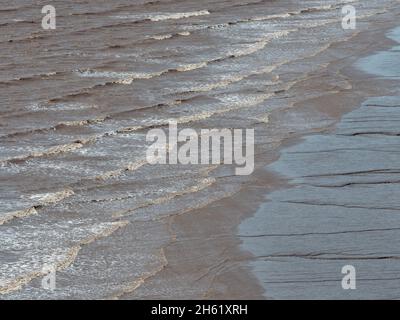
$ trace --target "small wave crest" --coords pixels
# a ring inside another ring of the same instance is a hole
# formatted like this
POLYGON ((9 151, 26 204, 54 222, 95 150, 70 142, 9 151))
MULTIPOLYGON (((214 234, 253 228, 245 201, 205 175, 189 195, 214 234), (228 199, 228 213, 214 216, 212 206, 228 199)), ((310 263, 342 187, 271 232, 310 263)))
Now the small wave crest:
POLYGON ((170 13, 156 14, 149 16, 150 21, 155 21, 174 20, 192 17, 199 16, 209 15, 211 13, 207 10, 203 10, 199 11, 188 12, 178 13, 170 13))
POLYGON ((30 196, 30 200, 32 200, 36 203, 32 207, 12 212, 8 212, 0 215, 0 225, 2 225, 9 222, 15 218, 22 218, 27 217, 31 215, 37 214, 37 208, 57 203, 73 195, 74 193, 72 189, 68 189, 53 193, 38 194, 30 196))

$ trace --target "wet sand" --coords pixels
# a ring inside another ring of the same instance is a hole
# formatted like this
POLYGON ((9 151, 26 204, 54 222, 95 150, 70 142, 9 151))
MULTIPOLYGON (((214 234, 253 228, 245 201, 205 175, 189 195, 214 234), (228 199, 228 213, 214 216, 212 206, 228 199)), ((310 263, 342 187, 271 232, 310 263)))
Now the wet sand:
POLYGON ((369 75, 360 78, 362 85, 353 85, 353 89, 363 93, 362 106, 343 116, 334 127, 302 138, 300 143, 283 149, 279 160, 267 168, 289 179, 289 189, 277 191, 268 195, 268 201, 263 204, 254 216, 243 223, 240 228, 244 248, 248 249, 257 257, 250 263, 265 289, 265 296, 276 299, 399 299, 399 272, 397 243, 399 238, 398 171, 399 156, 398 151, 399 89, 398 45, 400 39, 398 27, 387 32, 386 36, 394 42, 357 61, 355 66, 369 75), (343 290, 341 283, 344 276, 341 271, 346 264, 355 267, 357 278, 355 290, 343 290))
POLYGON ((0 42, 4 45, 1 84, 0 136, 2 153, 0 230, 1 244, 0 294, 2 299, 63 299, 224 298, 259 299, 269 297, 252 265, 257 256, 244 246, 239 225, 257 211, 268 193, 288 185, 288 178, 269 171, 265 166, 277 160, 281 148, 298 142, 302 136, 332 128, 342 115, 359 106, 366 97, 380 94, 391 87, 386 81, 380 82, 351 67, 359 58, 394 44, 383 35, 398 21, 397 1, 357 1, 360 17, 357 30, 345 31, 340 26, 340 1, 327 1, 322 7, 319 1, 272 3, 267 1, 197 2, 164 1, 132 4, 122 0, 94 8, 82 3, 74 9, 61 5, 60 27, 55 34, 32 29, 35 6, 26 6, 22 20, 15 8, 9 8, 0 14, 8 19, 0 42), (149 128, 162 127, 172 118, 183 126, 194 128, 256 128, 256 172, 250 177, 234 177, 232 166, 149 166, 144 160, 146 145, 143 141, 149 128), (57 270, 57 289, 51 292, 41 289, 42 263, 56 264, 57 270))
MULTIPOLYGON (((333 261, 341 260, 329 268, 319 265, 312 269, 307 265, 301 268, 297 266, 301 253, 310 251, 318 259, 318 255, 307 242, 315 242, 315 248, 322 247, 326 241, 331 242, 333 251, 342 249, 337 239, 330 239, 328 234, 337 232, 340 239, 347 232, 351 234, 344 240, 344 244, 352 247, 355 255, 360 255, 376 241, 361 239, 347 230, 337 231, 343 226, 356 228, 361 232, 369 227, 363 220, 370 219, 371 232, 380 227, 389 229, 398 218, 379 221, 349 212, 350 218, 326 209, 322 205, 320 217, 312 216, 313 222, 308 219, 300 204, 293 204, 290 208, 282 207, 274 208, 270 203, 272 195, 278 194, 288 198, 292 187, 291 176, 291 162, 297 162, 300 167, 308 168, 308 160, 298 159, 298 153, 286 161, 285 154, 293 149, 307 153, 308 146, 302 142, 305 137, 326 134, 335 130, 344 115, 346 119, 364 117, 366 111, 358 107, 366 97, 397 92, 399 82, 375 77, 359 70, 356 66, 361 57, 367 57, 376 52, 388 49, 395 43, 384 36, 398 24, 386 23, 384 19, 375 27, 352 38, 351 43, 337 43, 315 58, 323 61, 327 56, 337 58, 323 69, 316 71, 308 79, 293 86, 293 92, 319 90, 324 92, 320 97, 296 101, 290 109, 271 112, 268 128, 276 138, 278 130, 281 134, 279 143, 259 154, 257 163, 273 163, 257 170, 251 180, 242 184, 240 191, 231 197, 217 201, 212 205, 171 218, 174 242, 165 248, 166 259, 171 262, 162 271, 132 294, 123 298, 152 298, 261 299, 313 299, 396 298, 397 285, 384 284, 380 289, 373 289, 377 282, 372 282, 372 287, 361 286, 355 293, 341 290, 341 265, 355 263, 358 267, 361 256, 351 258, 351 253, 347 258, 330 257, 333 261), (287 239, 305 231, 318 233, 318 229, 324 230, 320 237, 310 238, 304 244, 300 238, 300 242, 295 246, 287 239), (345 81, 345 88, 337 88, 330 83, 332 74, 339 74, 345 81), (269 254, 276 265, 266 265, 268 249, 276 254, 269 254), (160 292, 159 287, 175 287, 176 291, 160 292), (354 248, 354 241, 361 241, 360 245, 354 248), (339 225, 334 219, 343 219, 339 225), (371 38, 376 40, 371 46, 371 38), (303 275, 309 273, 309 279, 303 275)), ((390 237, 398 234, 396 227, 392 234, 379 240, 384 249, 376 252, 376 258, 390 250, 390 237)), ((349 156, 342 161, 357 162, 362 161, 368 165, 374 166, 374 161, 368 156, 361 155, 355 160, 349 156)), ((372 277, 386 270, 384 265, 376 265, 376 270, 364 269, 361 278, 367 273, 372 277)), ((330 162, 324 158, 316 158, 314 162, 334 168, 335 158, 330 162)), ((358 194, 361 202, 366 202, 372 190, 358 194)), ((343 141, 344 146, 358 145, 362 149, 362 143, 343 141)), ((324 198, 326 194, 315 192, 314 199, 324 198)), ((395 279, 399 269, 394 266, 391 276, 395 279)), ((372 150, 379 160, 382 154, 372 150)), ((345 129, 338 128, 339 134, 345 134, 345 129)), ((311 166, 308 172, 314 172, 315 167, 311 166)), ((395 171, 396 162, 390 164, 395 171)), ((345 191, 352 197, 352 190, 345 191)), ((316 148, 312 139, 309 144, 316 148)), ((350 122, 347 132, 353 127, 350 122)), ((393 118, 393 128, 396 122, 393 118)))

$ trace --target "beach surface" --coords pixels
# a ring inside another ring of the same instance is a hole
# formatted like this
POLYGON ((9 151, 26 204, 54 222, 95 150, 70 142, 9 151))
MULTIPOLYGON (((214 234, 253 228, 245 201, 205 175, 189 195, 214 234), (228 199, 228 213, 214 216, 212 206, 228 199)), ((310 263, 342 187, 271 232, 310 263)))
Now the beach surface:
POLYGON ((40 25, 42 1, 16 1, 0 8, 0 100, 0 299, 176 299, 355 298, 398 298, 395 279, 398 270, 396 244, 400 224, 395 217, 398 210, 396 177, 398 173, 397 128, 399 97, 398 42, 399 1, 151 1, 80 2, 71 6, 62 1, 52 1, 57 10, 57 30, 43 30, 40 25), (149 165, 146 161, 146 133, 152 128, 166 129, 171 118, 182 128, 255 128, 255 172, 249 176, 236 176, 232 165, 149 165), (360 271, 359 291, 342 291, 340 267, 345 264, 354 264, 360 271), (357 26, 355 30, 343 30, 341 9, 347 2, 357 8, 357 26), (57 275, 56 290, 42 288, 43 265, 55 266, 57 275), (381 289, 373 290, 377 280, 381 289))
MULTIPOLYGON (((357 67, 372 76, 368 81, 372 87, 375 82, 378 88, 385 87, 375 96, 368 91, 360 107, 346 114, 331 128, 302 137, 301 141, 282 150, 279 159, 267 168, 288 181, 288 187, 268 194, 267 200, 257 211, 255 215, 241 224, 239 233, 243 241, 243 247, 251 251, 255 257, 250 263, 255 273, 263 285, 266 297, 277 299, 399 299, 400 272, 398 243, 400 239, 399 199, 399 166, 400 161, 399 146, 400 93, 399 89, 400 71, 399 65, 400 57, 397 45, 362 58, 355 63, 357 67), (355 271, 356 281, 354 290, 343 290, 342 281, 349 267, 355 271)), ((387 37, 400 44, 400 27, 387 32, 387 37)), ((353 89, 360 88, 355 80, 353 89)))

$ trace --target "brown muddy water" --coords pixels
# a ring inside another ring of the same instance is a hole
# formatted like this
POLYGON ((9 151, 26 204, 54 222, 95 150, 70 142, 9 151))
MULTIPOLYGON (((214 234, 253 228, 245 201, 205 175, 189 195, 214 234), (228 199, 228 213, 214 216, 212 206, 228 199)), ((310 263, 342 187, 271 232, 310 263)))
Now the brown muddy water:
MULTIPOLYGON (((0 299, 100 299, 121 297, 128 293, 134 298, 136 290, 170 264, 163 250, 172 240, 168 217, 182 214, 236 194, 250 177, 235 177, 230 165, 149 165, 146 161, 146 134, 150 128, 164 128, 170 120, 176 120, 180 126, 199 130, 203 128, 254 128, 256 133, 256 150, 260 154, 278 147, 285 133, 280 130, 266 134, 270 112, 287 112, 294 132, 314 127, 286 110, 298 101, 323 96, 325 88, 304 91, 293 89, 299 83, 312 77, 313 73, 346 56, 324 55, 333 43, 350 41, 359 33, 398 20, 399 1, 265 1, 261 0, 203 1, 51 1, 57 11, 57 30, 41 29, 41 8, 48 2, 28 0, 1 1, 0 11, 0 299), (341 26, 341 9, 347 2, 357 7, 357 30, 343 30, 341 26), (53 265, 57 270, 57 287, 53 292, 42 289, 43 265, 53 265)), ((351 90, 349 80, 339 73, 329 75, 331 91, 351 90)), ((185 297, 201 297, 203 288, 198 283, 186 283, 185 297)), ((164 287, 158 287, 162 297, 174 296, 183 285, 164 287)), ((267 160, 257 156, 257 167, 263 167, 267 160)), ((320 119, 319 124, 332 125, 331 119, 320 119)), ((363 54, 356 47, 354 54, 363 54)))

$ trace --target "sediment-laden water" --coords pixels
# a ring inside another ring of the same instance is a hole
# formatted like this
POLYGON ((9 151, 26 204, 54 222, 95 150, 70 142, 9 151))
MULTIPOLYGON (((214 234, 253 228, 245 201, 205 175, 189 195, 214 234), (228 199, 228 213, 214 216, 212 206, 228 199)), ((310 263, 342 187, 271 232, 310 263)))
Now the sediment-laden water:
MULTIPOLYGON (((57 30, 41 29, 41 8, 47 1, 16 0, 3 3, 0 10, 0 298, 116 298, 133 291, 168 264, 162 248, 172 240, 167 217, 200 207, 238 192, 242 180, 232 176, 231 166, 147 165, 146 160, 146 132, 153 127, 164 128, 172 118, 183 128, 255 128, 258 151, 273 145, 277 137, 262 135, 270 111, 287 107, 299 98, 322 94, 317 90, 294 96, 289 91, 297 82, 309 78, 311 71, 325 67, 329 60, 312 59, 327 50, 332 43, 351 39, 355 34, 368 29, 375 18, 398 8, 399 2, 394 0, 376 1, 210 1, 51 1, 57 11, 57 30), (341 9, 347 2, 356 5, 359 22, 356 30, 342 30, 341 9), (44 263, 57 268, 57 289, 51 292, 41 289, 44 263)), ((336 74, 331 83, 338 88, 348 88, 347 80, 336 74)))

